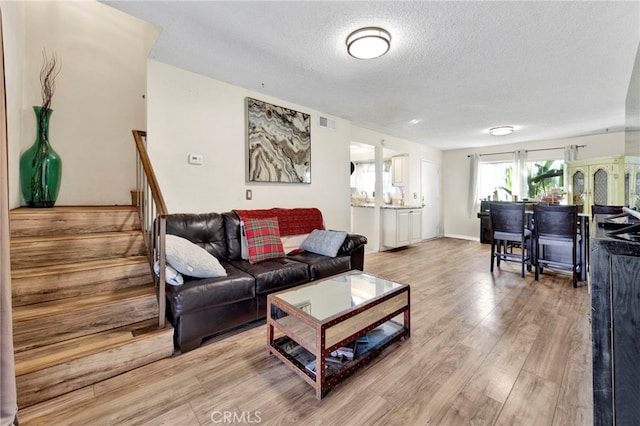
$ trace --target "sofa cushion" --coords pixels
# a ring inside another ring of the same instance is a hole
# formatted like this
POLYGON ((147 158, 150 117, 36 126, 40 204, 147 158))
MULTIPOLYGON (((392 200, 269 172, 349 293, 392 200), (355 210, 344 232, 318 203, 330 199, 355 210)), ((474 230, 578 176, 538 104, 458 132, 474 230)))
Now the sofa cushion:
POLYGON ((347 233, 343 231, 316 230, 312 231, 306 239, 302 243, 299 247, 306 251, 317 254, 332 257, 336 257, 337 253, 344 242, 347 235, 347 233))
POLYGON ((174 318, 184 314, 216 306, 229 304, 244 300, 255 298, 255 281, 252 276, 228 264, 224 263, 227 276, 223 277, 197 279, 186 277, 183 286, 167 286, 166 294, 170 308, 174 318))
POLYGON ((174 235, 167 234, 165 237, 165 250, 167 263, 181 273, 193 277, 202 278, 221 277, 226 276, 226 271, 221 265, 218 259, 201 247, 184 238, 174 235))
POLYGON ((241 229, 240 225, 241 221, 235 211, 221 213, 224 219, 225 236, 227 245, 227 261, 237 260, 241 260, 241 229))
POLYGON ((226 260, 227 256, 227 241, 225 231, 225 222, 222 215, 217 213, 205 213, 199 214, 191 213, 169 214, 166 220, 166 233, 179 236, 187 239, 197 245, 203 248, 220 260, 226 260))
POLYGON ((287 255, 287 258, 299 262, 304 263, 308 265, 310 278, 312 280, 316 280, 349 271, 351 268, 351 258, 347 255, 343 255, 335 257, 330 257, 308 252, 303 252, 294 254, 287 255))
POLYGON ((230 262, 233 266, 246 272, 255 278, 256 294, 267 293, 305 283, 309 281, 308 265, 285 258, 278 258, 254 264, 242 260, 230 262))
POLYGON ((249 262, 253 264, 259 263, 266 260, 280 258, 284 257, 284 252, 279 232, 277 218, 266 218, 264 219, 248 219, 244 221, 244 226, 246 234, 248 249, 249 262))

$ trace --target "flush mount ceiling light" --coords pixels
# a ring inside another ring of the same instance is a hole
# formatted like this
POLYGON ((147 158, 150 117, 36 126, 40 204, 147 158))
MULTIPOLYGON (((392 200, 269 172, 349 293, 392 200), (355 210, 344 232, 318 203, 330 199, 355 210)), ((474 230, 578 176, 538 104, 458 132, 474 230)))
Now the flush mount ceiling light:
POLYGON ((500 127, 489 128, 489 133, 494 136, 503 136, 511 134, 514 130, 513 126, 498 126, 500 127))
POLYGON ((356 30, 347 37, 346 41, 348 53, 355 58, 362 59, 371 59, 379 57, 383 55, 389 50, 391 37, 388 31, 378 27, 367 27, 356 30))

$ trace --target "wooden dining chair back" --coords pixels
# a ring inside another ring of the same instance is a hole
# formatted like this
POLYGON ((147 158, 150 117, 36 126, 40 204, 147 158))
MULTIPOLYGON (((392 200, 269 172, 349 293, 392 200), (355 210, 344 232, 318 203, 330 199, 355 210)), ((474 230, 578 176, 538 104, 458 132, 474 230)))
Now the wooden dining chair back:
POLYGON ((533 251, 535 274, 535 279, 539 280, 539 273, 546 267, 568 270, 572 272, 573 287, 577 287, 578 268, 585 267, 577 262, 577 246, 580 239, 578 232, 578 210, 576 205, 562 206, 554 206, 534 205, 534 216, 533 251), (551 246, 567 248, 563 251, 568 253, 563 256, 545 256, 545 247, 552 251, 551 246))
POLYGON ((525 265, 529 271, 531 268, 531 231, 525 227, 525 204, 521 203, 489 203, 489 210, 492 228, 491 251, 491 258, 490 271, 493 272, 494 268, 494 260, 499 268, 501 260, 508 261, 516 261, 521 263, 521 276, 525 277, 525 265), (520 247, 520 252, 513 252, 513 248, 517 246, 520 247))

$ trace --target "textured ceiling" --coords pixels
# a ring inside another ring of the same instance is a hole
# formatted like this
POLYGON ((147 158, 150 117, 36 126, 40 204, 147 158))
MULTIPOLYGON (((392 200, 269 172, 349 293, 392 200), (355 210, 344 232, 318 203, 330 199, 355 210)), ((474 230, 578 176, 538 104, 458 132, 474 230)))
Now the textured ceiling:
POLYGON ((348 120, 353 124, 443 150, 587 135, 622 130, 625 124, 625 99, 640 38, 640 1, 560 2, 377 2, 300 1, 296 2, 195 1, 103 1, 107 4, 158 26, 163 29, 150 56, 156 60, 348 120), (345 39, 350 32, 364 26, 382 26, 392 34, 391 50, 383 57, 371 60, 357 60, 346 54, 345 39), (501 138, 488 135, 488 128, 500 125, 514 125, 516 132, 501 138))

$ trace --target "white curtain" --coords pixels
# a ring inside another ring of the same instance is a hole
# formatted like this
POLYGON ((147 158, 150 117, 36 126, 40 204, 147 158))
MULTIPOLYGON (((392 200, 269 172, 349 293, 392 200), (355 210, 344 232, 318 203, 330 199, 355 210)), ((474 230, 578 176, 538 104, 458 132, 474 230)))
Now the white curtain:
MULTIPOLYGON (((375 191, 376 179, 376 168, 374 162, 367 162, 365 163, 357 163, 354 172, 351 176, 351 186, 356 189, 356 195, 360 195, 363 191, 367 193, 368 198, 373 199, 373 192, 375 191)), ((390 171, 391 167, 391 160, 383 160, 382 183, 382 192, 390 192, 394 191, 391 180, 392 175, 390 171)))
POLYGON ((371 162, 372 163, 366 162, 368 163, 357 163, 354 174, 354 185, 352 185, 356 188, 358 195, 362 192, 367 192, 367 197, 372 197, 372 193, 375 189, 375 182, 376 178, 375 163, 371 162))
POLYGON ((564 162, 566 163, 568 162, 577 160, 577 145, 567 145, 565 146, 564 147, 564 162))
POLYGON ((516 150, 514 153, 514 170, 512 178, 512 195, 518 196, 518 200, 528 197, 528 184, 527 179, 528 175, 527 166, 527 150, 516 150))
POLYGON ((479 166, 479 154, 471 154, 470 159, 469 186, 467 203, 468 217, 471 218, 477 213, 479 206, 478 188, 479 166))

